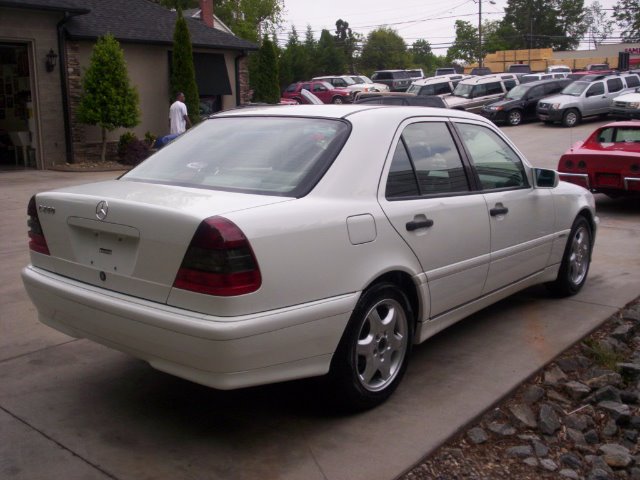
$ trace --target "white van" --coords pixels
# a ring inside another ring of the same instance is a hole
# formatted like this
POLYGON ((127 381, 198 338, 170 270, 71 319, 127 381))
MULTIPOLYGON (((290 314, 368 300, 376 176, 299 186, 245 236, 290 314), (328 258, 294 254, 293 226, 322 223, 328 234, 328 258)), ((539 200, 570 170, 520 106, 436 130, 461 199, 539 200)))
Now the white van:
POLYGON ((441 75, 414 81, 411 86, 407 89, 407 93, 412 93, 425 96, 428 95, 450 95, 454 90, 457 84, 462 80, 473 77, 467 75, 455 74, 453 75, 441 75))

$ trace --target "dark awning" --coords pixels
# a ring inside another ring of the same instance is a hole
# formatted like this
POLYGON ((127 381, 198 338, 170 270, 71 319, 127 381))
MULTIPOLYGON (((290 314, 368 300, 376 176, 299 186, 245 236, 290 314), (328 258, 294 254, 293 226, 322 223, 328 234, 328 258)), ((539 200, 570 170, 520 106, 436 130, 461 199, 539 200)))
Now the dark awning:
POLYGON ((200 96, 228 95, 232 94, 226 65, 224 55, 220 54, 196 53, 194 51, 193 56, 197 87, 200 96))

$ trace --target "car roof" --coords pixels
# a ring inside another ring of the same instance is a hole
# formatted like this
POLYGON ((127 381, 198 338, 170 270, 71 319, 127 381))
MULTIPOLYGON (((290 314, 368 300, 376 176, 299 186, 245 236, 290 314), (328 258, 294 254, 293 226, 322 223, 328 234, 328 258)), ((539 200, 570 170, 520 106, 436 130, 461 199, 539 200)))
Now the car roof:
POLYGON ((510 73, 504 73, 502 74, 496 74, 481 76, 476 76, 462 80, 460 83, 466 84, 470 84, 474 85, 476 84, 499 80, 504 80, 517 79, 517 75, 510 73))
POLYGON ((545 79, 537 80, 521 84, 524 88, 525 87, 529 88, 535 86, 548 84, 550 83, 565 82, 568 84, 573 82, 572 80, 564 78, 553 78, 549 79, 545 79))
POLYGON ((446 75, 440 75, 422 79, 414 82, 415 85, 422 86, 428 85, 434 83, 439 83, 452 80, 462 80, 467 79, 475 77, 471 75, 457 74, 448 74, 446 75))
POLYGON ((404 118, 419 116, 439 117, 444 120, 448 118, 459 118, 470 119, 492 125, 490 121, 471 113, 463 111, 431 107, 397 106, 364 104, 320 105, 304 105, 281 105, 276 107, 270 106, 231 110, 220 112, 210 118, 215 119, 237 117, 243 116, 248 117, 268 116, 287 117, 306 117, 336 119, 344 119, 370 115, 384 117, 394 117, 393 121, 400 121, 404 118))

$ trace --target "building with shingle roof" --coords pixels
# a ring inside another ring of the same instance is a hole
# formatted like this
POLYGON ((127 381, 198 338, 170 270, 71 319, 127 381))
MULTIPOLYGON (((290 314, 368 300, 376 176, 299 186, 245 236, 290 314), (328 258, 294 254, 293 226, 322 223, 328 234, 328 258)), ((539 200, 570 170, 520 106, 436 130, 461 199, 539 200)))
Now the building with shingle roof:
MULTIPOLYGON (((0 0, 0 167, 20 167, 51 168, 61 164, 93 159, 97 153, 100 137, 98 128, 80 124, 74 116, 80 98, 82 73, 88 67, 93 46, 98 38, 110 32, 119 42, 124 52, 130 79, 140 96, 141 124, 133 130, 140 139, 148 132, 158 136, 167 134, 172 47, 176 13, 148 0, 0 0)), ((256 45, 234 35, 226 28, 214 28, 213 0, 201 0, 202 18, 195 17, 192 12, 185 17, 191 35, 198 87, 203 108, 213 111, 234 107, 249 100, 247 60, 248 52, 258 49, 256 45)), ((122 130, 117 130, 109 134, 110 147, 114 149, 122 130)))

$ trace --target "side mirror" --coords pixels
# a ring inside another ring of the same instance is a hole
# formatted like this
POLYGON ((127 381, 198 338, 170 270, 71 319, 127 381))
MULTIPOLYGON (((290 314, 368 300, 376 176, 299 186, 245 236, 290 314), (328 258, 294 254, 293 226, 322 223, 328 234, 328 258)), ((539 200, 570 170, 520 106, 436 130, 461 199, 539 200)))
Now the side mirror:
POLYGON ((558 186, 559 182, 559 175, 555 170, 536 168, 533 169, 535 188, 554 188, 558 186))

